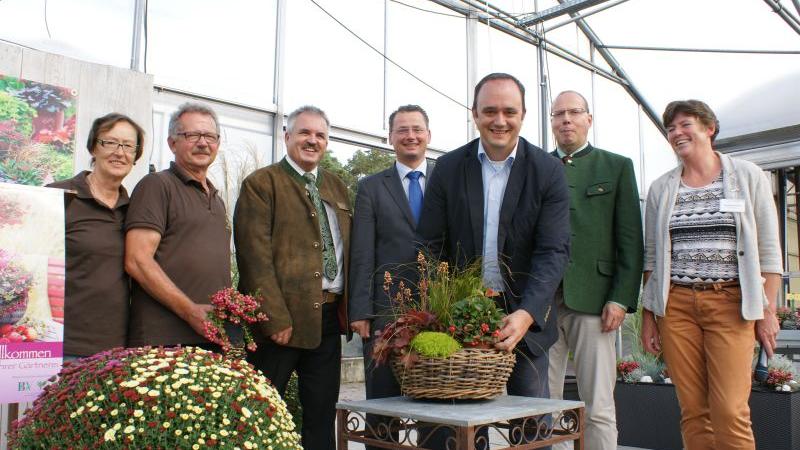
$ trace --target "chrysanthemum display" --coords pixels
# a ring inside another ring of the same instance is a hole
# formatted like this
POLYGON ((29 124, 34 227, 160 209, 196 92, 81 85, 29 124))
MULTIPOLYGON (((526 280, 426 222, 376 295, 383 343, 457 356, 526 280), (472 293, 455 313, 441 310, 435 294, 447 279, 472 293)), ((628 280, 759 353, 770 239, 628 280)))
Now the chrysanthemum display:
POLYGON ((198 348, 146 348, 114 349, 66 365, 56 382, 48 386, 23 418, 15 422, 9 436, 10 449, 77 449, 92 448, 115 449, 189 449, 212 448, 239 449, 300 449, 300 438, 285 404, 268 380, 245 361, 227 358, 198 348))

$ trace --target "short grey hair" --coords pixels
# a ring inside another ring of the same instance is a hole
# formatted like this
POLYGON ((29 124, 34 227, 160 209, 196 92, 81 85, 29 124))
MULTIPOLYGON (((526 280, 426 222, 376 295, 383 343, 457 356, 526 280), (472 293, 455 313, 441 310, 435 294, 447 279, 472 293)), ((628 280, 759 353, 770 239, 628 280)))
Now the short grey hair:
POLYGON ((220 128, 217 115, 214 110, 207 106, 199 103, 187 102, 179 106, 179 107, 170 117, 168 131, 169 136, 175 138, 179 132, 181 132, 179 120, 182 115, 188 113, 197 113, 210 116, 214 121, 217 134, 220 134, 220 128))
POLYGON ((561 96, 565 94, 573 94, 577 96, 581 99, 584 104, 584 108, 585 108, 587 113, 590 113, 589 103, 585 97, 585 96, 578 92, 574 90, 566 90, 561 92, 556 96, 551 105, 551 109, 552 109, 552 105, 554 105, 556 100, 561 96))
POLYGON ((286 130, 288 133, 292 133, 297 117, 304 113, 314 114, 322 118, 325 122, 328 129, 330 128, 330 123, 328 118, 325 112, 321 109, 315 106, 310 105, 306 105, 298 108, 289 114, 287 121, 287 126, 286 130))

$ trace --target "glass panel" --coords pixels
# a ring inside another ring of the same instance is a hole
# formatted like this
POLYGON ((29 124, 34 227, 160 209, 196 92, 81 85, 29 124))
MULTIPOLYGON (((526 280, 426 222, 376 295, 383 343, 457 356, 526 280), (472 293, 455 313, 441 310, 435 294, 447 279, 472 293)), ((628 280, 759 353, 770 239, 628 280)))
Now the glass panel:
POLYGON ((134 0, 78 0, 48 1, 42 0, 5 0, 0 3, 0 38, 40 50, 63 55, 82 60, 128 68, 130 63, 132 40, 134 0))
MULTIPOLYGON (((389 2, 388 9, 389 24, 387 29, 388 55, 401 66, 452 99, 449 99, 392 65, 388 65, 387 80, 387 103, 386 116, 404 104, 417 104, 424 108, 429 115, 432 138, 431 146, 446 151, 456 148, 466 143, 468 139, 467 128, 470 113, 467 104, 467 74, 466 19, 452 11, 427 1, 415 0, 403 0, 405 4, 433 12, 422 11, 394 2, 389 2)), ((383 125, 388 135, 388 124, 383 125)))
MULTIPOLYGON (((617 45, 720 49, 797 50, 797 34, 763 2, 712 0, 700 2, 689 0, 674 0, 670 2, 627 2, 588 18, 588 22, 606 45, 617 45)), ((668 102, 676 99, 697 98, 705 101, 714 109, 733 101, 738 95, 766 82, 800 71, 800 59, 796 54, 774 55, 695 53, 611 49, 611 51, 655 109, 660 114, 668 102)), ((774 98, 764 97, 759 101, 769 104, 774 98)))
POLYGON ((154 83, 203 95, 265 108, 273 106, 273 94, 276 12, 276 0, 253 2, 242 0, 232 0, 224 2, 209 0, 172 0, 149 3, 147 72, 154 74, 154 83))
MULTIPOLYGON (((325 110, 333 124, 365 131, 379 133, 382 128, 383 116, 383 58, 360 41, 311 2, 292 2, 287 2, 286 62, 284 87, 287 112, 306 104, 312 104, 325 110)), ((329 13, 377 49, 382 50, 384 38, 384 10, 382 1, 367 0, 339 1, 318 1, 329 13)))

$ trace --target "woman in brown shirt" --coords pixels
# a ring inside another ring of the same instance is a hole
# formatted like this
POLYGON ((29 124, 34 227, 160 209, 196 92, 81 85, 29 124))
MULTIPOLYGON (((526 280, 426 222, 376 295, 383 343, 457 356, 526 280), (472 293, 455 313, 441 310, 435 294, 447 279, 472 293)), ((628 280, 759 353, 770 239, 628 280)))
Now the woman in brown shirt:
POLYGON ((126 345, 130 290, 128 277, 124 270, 124 237, 123 226, 129 200, 127 192, 122 182, 142 154, 144 130, 126 115, 111 113, 94 120, 86 146, 92 157, 93 171, 84 171, 71 179, 51 184, 48 186, 75 191, 67 197, 66 216, 66 274, 64 346, 64 357, 86 356, 108 349, 126 345))

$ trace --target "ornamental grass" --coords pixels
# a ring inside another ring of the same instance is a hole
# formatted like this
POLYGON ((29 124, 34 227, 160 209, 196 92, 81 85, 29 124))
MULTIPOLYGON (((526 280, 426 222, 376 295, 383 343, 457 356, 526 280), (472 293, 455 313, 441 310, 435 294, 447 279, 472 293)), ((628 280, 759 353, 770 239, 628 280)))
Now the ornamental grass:
POLYGON ((277 391, 264 376, 243 360, 226 358, 214 353, 193 347, 159 348, 144 347, 131 349, 116 349, 100 353, 65 365, 56 381, 47 386, 24 417, 13 423, 9 438, 9 449, 189 449, 212 448, 237 449, 300 449, 300 439, 291 416, 277 391))

